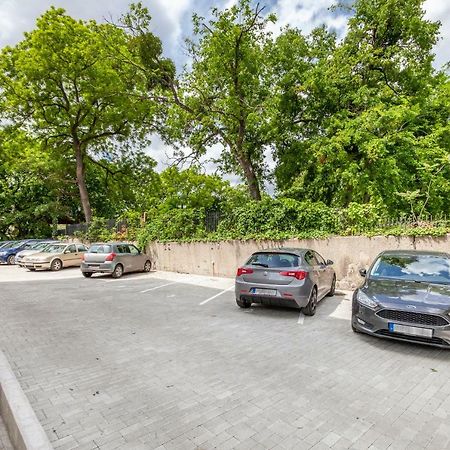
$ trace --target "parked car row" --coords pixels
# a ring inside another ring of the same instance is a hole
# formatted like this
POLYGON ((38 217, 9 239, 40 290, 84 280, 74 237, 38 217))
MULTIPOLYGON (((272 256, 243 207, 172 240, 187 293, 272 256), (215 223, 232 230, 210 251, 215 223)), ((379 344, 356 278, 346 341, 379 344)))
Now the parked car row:
POLYGON ((42 270, 58 271, 67 267, 80 267, 83 276, 89 278, 95 273, 111 274, 113 278, 120 278, 124 273, 137 271, 150 272, 152 265, 149 256, 139 250, 135 245, 124 242, 100 243, 93 244, 88 248, 85 244, 46 240, 31 239, 23 241, 12 241, 0 243, 0 261, 6 264, 16 264, 31 271, 42 270))
MULTIPOLYGON (((450 349, 450 254, 443 252, 405 251, 382 251, 368 269, 359 271, 365 283, 353 293, 351 326, 354 331, 380 337, 433 345, 450 349)), ((248 308, 254 303, 287 306, 301 308, 305 315, 311 316, 315 314, 318 301, 335 292, 336 278, 332 260, 326 260, 313 249, 298 249, 282 248, 255 252, 237 272, 235 285, 236 303, 240 308, 248 308)))

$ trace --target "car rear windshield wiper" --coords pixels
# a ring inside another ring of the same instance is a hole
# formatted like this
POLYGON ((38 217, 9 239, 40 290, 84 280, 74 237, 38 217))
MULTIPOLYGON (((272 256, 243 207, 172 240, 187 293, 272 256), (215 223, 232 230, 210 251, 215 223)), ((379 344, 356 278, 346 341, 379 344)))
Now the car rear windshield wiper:
POLYGON ((267 268, 269 267, 268 264, 260 263, 256 262, 254 262, 252 263, 250 264, 253 265, 264 267, 267 268))

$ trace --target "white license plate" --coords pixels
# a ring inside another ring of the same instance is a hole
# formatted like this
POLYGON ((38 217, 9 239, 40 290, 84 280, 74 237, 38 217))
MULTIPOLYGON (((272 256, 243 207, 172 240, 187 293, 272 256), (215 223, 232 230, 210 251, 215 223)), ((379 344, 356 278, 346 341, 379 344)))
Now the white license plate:
POLYGON ((276 296, 277 294, 277 290, 273 289, 255 288, 253 288, 252 292, 257 295, 276 296))
POLYGON ((432 329, 416 327, 402 325, 393 323, 389 323, 389 331, 391 332, 395 332, 409 335, 414 336, 418 336, 423 337, 432 338, 433 334, 433 330, 432 329))

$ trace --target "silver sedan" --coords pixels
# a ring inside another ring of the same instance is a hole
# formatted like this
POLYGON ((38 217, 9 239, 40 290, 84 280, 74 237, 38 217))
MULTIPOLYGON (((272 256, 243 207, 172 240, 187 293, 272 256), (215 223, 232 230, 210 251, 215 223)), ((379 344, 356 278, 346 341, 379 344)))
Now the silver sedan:
POLYGON ((335 291, 336 278, 331 259, 326 261, 323 257, 311 249, 280 248, 255 252, 242 267, 238 267, 235 284, 236 303, 242 308, 248 308, 253 303, 257 303, 302 308, 304 315, 315 315, 317 302, 327 295, 332 296, 335 291))

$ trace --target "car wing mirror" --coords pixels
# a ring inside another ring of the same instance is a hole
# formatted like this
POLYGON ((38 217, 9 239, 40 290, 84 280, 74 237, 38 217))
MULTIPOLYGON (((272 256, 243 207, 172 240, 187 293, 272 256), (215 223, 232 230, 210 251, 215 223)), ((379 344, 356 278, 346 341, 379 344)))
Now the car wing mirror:
POLYGON ((365 269, 361 269, 360 268, 359 273, 362 277, 366 277, 367 273, 367 270, 365 269))
POLYGON ((334 264, 335 263, 331 260, 329 258, 326 262, 326 266, 327 264, 329 266, 334 264))

